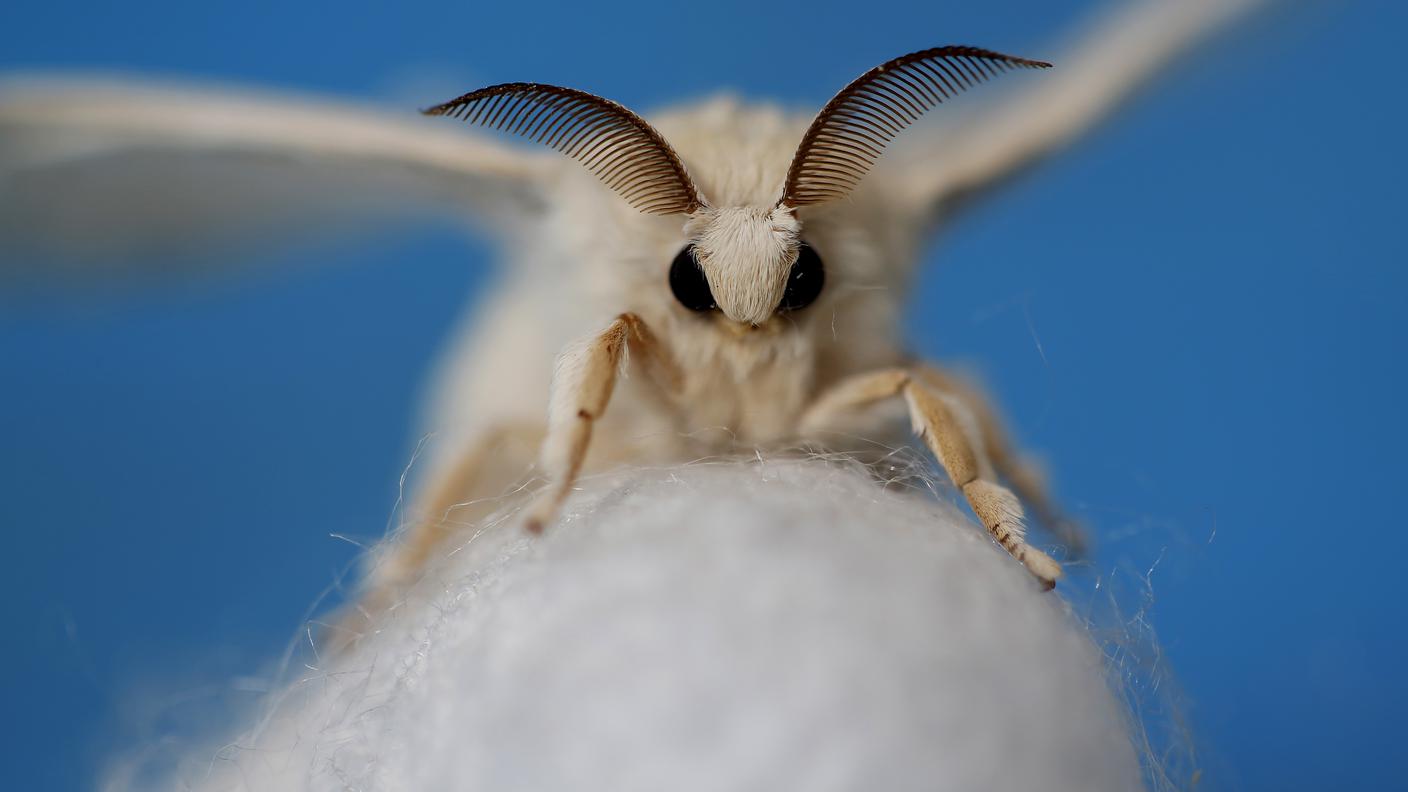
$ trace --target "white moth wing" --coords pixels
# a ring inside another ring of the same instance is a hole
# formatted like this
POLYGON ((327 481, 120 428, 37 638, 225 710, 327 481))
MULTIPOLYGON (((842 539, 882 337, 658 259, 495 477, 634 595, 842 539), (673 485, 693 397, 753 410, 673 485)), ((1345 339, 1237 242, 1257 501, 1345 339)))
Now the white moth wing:
POLYGON ((36 262, 81 261, 111 269, 176 256, 220 259, 232 248, 275 245, 303 237, 344 232, 364 234, 439 217, 482 218, 490 228, 540 202, 539 192, 553 165, 552 158, 468 133, 459 125, 421 118, 412 106, 400 114, 315 99, 112 78, 26 77, 0 80, 0 275, 36 262))

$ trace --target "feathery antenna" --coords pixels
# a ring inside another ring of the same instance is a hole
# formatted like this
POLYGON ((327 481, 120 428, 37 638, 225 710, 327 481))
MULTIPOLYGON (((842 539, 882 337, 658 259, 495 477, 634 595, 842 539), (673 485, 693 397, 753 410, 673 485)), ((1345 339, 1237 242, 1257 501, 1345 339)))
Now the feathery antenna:
POLYGON ((929 109, 996 74, 1016 68, 1049 68, 1051 64, 967 46, 945 46, 907 54, 875 67, 849 84, 824 106, 805 133, 790 166, 779 205, 794 207, 815 204, 844 197, 859 183, 891 140, 929 109))
POLYGON ((690 214, 704 204, 680 159, 660 134, 644 120, 618 103, 579 90, 534 83, 508 83, 480 89, 423 111, 427 115, 448 116, 530 138, 578 160, 609 187, 639 211, 650 214, 690 214))

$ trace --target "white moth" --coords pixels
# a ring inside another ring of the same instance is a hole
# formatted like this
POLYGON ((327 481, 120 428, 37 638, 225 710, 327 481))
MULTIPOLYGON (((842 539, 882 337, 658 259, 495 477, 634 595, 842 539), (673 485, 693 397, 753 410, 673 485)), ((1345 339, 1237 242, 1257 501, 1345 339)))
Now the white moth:
POLYGON ((475 216, 504 246, 507 274, 449 351, 428 422, 441 439, 424 472, 413 524, 372 580, 372 604, 412 581, 449 534, 492 510, 494 497, 528 480, 547 479, 526 515, 531 530, 549 525, 581 473, 626 464, 811 447, 872 458, 918 434, 993 537, 1047 587, 1062 575, 1058 562, 1026 542, 1023 501, 1070 546, 1080 537, 1049 502, 1035 473, 1010 449, 988 403, 951 375, 909 354, 900 335, 900 312, 920 245, 958 204, 1073 139, 1179 51, 1252 0, 1156 0, 1124 9, 1050 69, 1022 74, 1017 90, 964 125, 915 131, 885 150, 920 115, 997 72, 1046 64, 968 47, 944 47, 900 57, 862 75, 813 117, 792 115, 771 105, 716 99, 644 119, 615 103, 572 89, 518 82, 477 91, 429 111, 524 135, 558 149, 568 157, 466 134, 444 119, 413 121, 314 104, 126 84, 32 80, 13 83, 0 94, 0 239, 49 243, 106 255, 155 242, 215 242, 323 222, 380 219, 433 206, 475 216))
MULTIPOLYGON (((618 315, 559 355, 544 426, 530 423, 523 431, 542 446, 539 466, 549 482, 527 514, 527 528, 536 533, 552 519, 589 459, 596 468, 644 459, 669 461, 812 445, 858 455, 898 444, 892 414, 876 406, 903 398, 914 432, 925 441, 993 537, 1048 587, 1061 575, 1058 563, 1026 543, 1020 500, 999 481, 1011 481, 1032 504, 1047 502, 1036 478, 1010 455, 987 408, 943 372, 909 358, 895 334, 894 322, 918 228, 912 207, 895 201, 895 184, 858 189, 887 144, 924 112, 1002 70, 1050 65, 970 47, 948 46, 903 55, 865 73, 835 96, 803 131, 771 108, 711 107, 660 119, 665 135, 619 104, 572 89, 516 82, 478 90, 427 111, 524 134, 578 160, 636 212, 574 183, 561 189, 573 193, 569 251, 594 251, 602 269, 602 306, 618 315)), ((483 489, 488 450, 480 445, 430 492, 430 519, 417 525, 391 567, 395 583, 415 573, 445 532, 436 517, 463 500, 495 494, 483 489)))

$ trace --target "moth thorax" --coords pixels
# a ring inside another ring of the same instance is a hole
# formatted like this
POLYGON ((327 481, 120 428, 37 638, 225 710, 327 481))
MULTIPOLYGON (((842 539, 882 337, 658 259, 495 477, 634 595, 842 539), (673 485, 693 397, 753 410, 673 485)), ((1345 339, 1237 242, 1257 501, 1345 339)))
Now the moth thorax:
POLYGON ((790 208, 729 207, 700 209, 689 221, 686 231, 694 241, 696 259, 703 271, 719 309, 732 321, 760 326, 771 317, 781 302, 792 265, 797 260, 799 224, 790 208))

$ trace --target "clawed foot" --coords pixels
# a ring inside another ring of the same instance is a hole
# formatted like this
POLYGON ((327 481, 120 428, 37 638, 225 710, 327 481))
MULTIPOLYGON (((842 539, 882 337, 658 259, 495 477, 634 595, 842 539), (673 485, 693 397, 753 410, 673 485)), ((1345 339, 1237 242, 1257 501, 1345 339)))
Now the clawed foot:
POLYGON ((1054 589, 1057 580, 1064 574, 1061 565, 1047 554, 1030 546, 1022 546, 1020 560, 1029 571, 1042 585, 1044 590, 1048 591, 1054 589))

